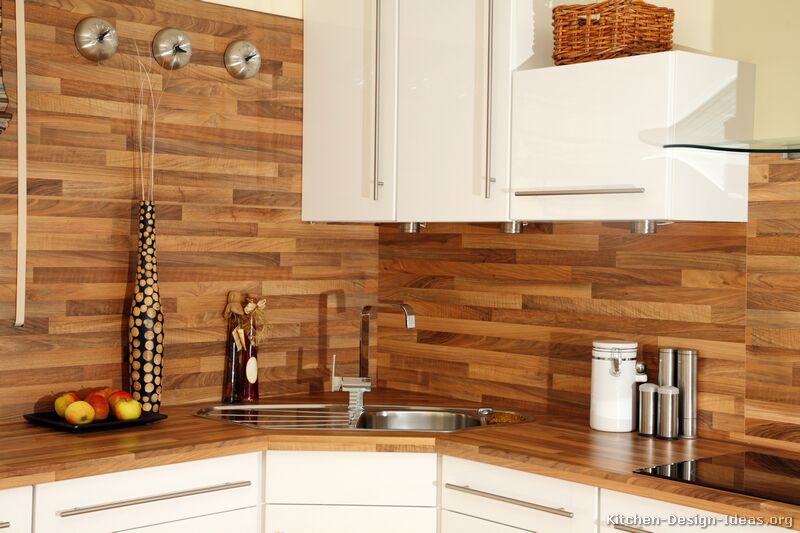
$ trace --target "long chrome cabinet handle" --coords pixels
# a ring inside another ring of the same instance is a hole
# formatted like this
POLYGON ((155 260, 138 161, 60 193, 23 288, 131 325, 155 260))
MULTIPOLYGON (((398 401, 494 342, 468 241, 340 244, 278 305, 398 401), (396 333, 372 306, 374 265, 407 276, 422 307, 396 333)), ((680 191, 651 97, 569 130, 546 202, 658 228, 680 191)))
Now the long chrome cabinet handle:
POLYGON ((376 17, 375 30, 376 34, 375 41, 375 81, 374 136, 374 153, 373 157, 374 161, 373 194, 373 201, 379 201, 379 187, 383 185, 379 177, 379 152, 380 144, 379 140, 380 134, 380 123, 379 119, 380 109, 380 57, 381 49, 380 45, 381 11, 381 0, 376 0, 376 17))
POLYGON ((494 6, 494 0, 489 0, 488 5, 488 36, 487 101, 486 154, 486 166, 485 195, 485 199, 491 199, 491 184, 495 181, 492 177, 492 166, 491 151, 492 145, 491 141, 492 129, 493 78, 493 44, 494 6))
POLYGON ((0 530, 3 529, 9 529, 11 526, 11 524, 12 523, 3 521, 4 522, 0 522, 0 530))
POLYGON ((64 518, 79 515, 108 510, 143 504, 197 495, 252 486, 252 481, 240 481, 205 487, 181 491, 172 492, 158 495, 119 501, 110 503, 76 508, 68 510, 57 512, 57 516, 64 518))
POLYGON ((641 187, 623 187, 621 188, 608 188, 586 189, 560 189, 540 190, 516 191, 514 195, 518 197, 541 196, 591 195, 612 194, 638 194, 645 193, 645 188, 641 187))
POLYGON ((616 530, 621 531, 628 533, 652 533, 649 531, 633 527, 612 523, 612 527, 616 530))
POLYGON ((625 194, 638 194, 645 193, 645 188, 641 187, 621 187, 619 188, 576 189, 550 189, 522 191, 516 191, 514 195, 520 197, 539 196, 558 196, 581 195, 625 194))
POLYGON ((473 489, 467 486, 457 485, 446 483, 445 488, 456 491, 489 499, 548 513, 568 518, 574 518, 574 513, 563 509, 555 508, 515 499, 473 489))

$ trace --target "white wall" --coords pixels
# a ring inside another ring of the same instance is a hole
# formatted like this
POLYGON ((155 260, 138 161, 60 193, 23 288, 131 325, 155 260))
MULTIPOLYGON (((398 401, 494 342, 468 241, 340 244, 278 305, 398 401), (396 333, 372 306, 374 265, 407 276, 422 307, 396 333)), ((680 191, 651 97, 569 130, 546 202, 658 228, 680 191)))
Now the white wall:
POLYGON ((207 2, 274 14, 294 18, 303 19, 303 0, 203 0, 207 2))

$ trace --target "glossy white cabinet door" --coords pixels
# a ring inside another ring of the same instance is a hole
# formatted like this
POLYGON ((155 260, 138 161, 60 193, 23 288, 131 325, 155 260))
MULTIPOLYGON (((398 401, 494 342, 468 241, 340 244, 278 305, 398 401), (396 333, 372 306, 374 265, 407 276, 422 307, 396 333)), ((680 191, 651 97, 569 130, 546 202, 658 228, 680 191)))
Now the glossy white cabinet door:
POLYGON ((308 221, 351 222, 395 221, 395 191, 393 141, 394 123, 392 84, 393 12, 397 0, 304 0, 304 78, 302 219, 308 221), (387 89, 377 90, 379 78, 387 89), (380 74, 376 54, 381 54, 380 74), (389 148, 376 152, 379 144, 389 148))
POLYGON ((442 511, 442 518, 441 533, 537 533, 532 530, 522 529, 487 520, 449 511, 442 511))
POLYGON ((259 503, 260 457, 259 452, 239 455, 194 461, 40 484, 35 486, 34 522, 37 533, 102 533, 147 526, 255 506, 259 503))
POLYGON ((118 533, 128 532, 133 533, 219 533, 224 532, 247 533, 258 533, 258 507, 251 507, 242 509, 160 524, 133 529, 122 530, 118 533))
MULTIPOLYGON (((493 3, 487 0, 401 0, 398 13, 398 166, 398 221, 499 221, 507 219, 508 203, 504 183, 486 183, 492 177, 487 158, 490 147, 488 126, 490 79, 490 55, 508 54, 509 46, 489 48, 492 16, 488 10, 493 3)), ((494 2, 509 9, 510 2, 494 2)))
POLYGON ((352 506, 301 505, 266 505, 265 510, 266 533, 413 533, 436 533, 436 508, 404 507, 352 506))
POLYGON ((735 518, 701 510, 603 489, 600 493, 600 533, 615 533, 632 530, 616 527, 610 524, 620 524, 641 533, 732 533, 744 531, 756 533, 786 533, 787 529, 761 524, 735 525, 730 522, 735 518))
POLYGON ((436 507, 437 456, 433 453, 329 452, 271 450, 266 452, 265 470, 266 474, 265 494, 267 503, 276 504, 381 505, 416 507, 436 507))
POLYGON ((596 531, 598 488, 590 486, 457 458, 446 456, 442 458, 442 488, 441 503, 442 509, 471 516, 493 522, 540 533, 591 533, 596 531))
POLYGON ((667 52, 610 60, 521 71, 514 74, 514 116, 512 138, 512 218, 523 220, 677 220, 746 221, 748 155, 662 148, 665 144, 703 139, 749 138, 752 128, 752 70, 735 61, 684 52, 667 52))
POLYGON ((29 486, 3 490, 0 490, 0 531, 3 533, 31 533, 32 524, 33 504, 32 487, 29 486))

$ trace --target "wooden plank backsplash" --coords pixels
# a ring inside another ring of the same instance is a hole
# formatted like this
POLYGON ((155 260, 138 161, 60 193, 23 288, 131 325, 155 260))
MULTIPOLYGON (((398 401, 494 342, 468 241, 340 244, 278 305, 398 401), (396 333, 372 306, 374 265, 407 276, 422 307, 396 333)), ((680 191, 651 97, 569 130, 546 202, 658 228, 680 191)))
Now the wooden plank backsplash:
MULTIPOLYGON (((496 225, 434 224, 419 235, 403 235, 390 226, 375 226, 307 225, 300 223, 302 108, 302 22, 189 0, 102 1, 28 0, 29 196, 28 320, 24 329, 13 329, 16 236, 16 124, 0 137, 0 317, 6 326, 0 329, 0 418, 19 415, 63 389, 122 383, 134 234, 135 181, 131 118, 133 38, 143 51, 159 28, 173 25, 188 32, 196 49, 192 64, 166 81, 159 70, 155 81, 168 84, 160 119, 156 164, 160 272, 166 312, 165 403, 215 400, 220 394, 224 327, 220 314, 228 289, 256 292, 269 297, 270 340, 261 357, 262 395, 322 389, 331 355, 336 350, 346 372, 355 372, 359 307, 377 300, 412 302, 419 315, 416 331, 402 330, 399 314, 380 315, 377 385, 588 418, 591 341, 602 337, 639 340, 652 379, 655 375, 657 346, 685 346, 700 349, 700 435, 800 449, 800 341, 798 336, 800 300, 792 294, 800 285, 800 164, 772 156, 753 157, 750 224, 676 224, 659 228, 657 236, 632 236, 625 225, 591 223, 531 225, 520 235, 501 235, 496 225), (123 40, 120 53, 100 66, 85 61, 72 45, 72 30, 80 18, 100 15, 115 23, 123 40), (261 75, 247 82, 232 80, 220 63, 226 44, 241 37, 255 41, 265 57, 261 75)), ((13 1, 3 0, 2 56, 12 113, 16 100, 13 1)))
POLYGON ((800 452, 800 161, 789 161, 776 154, 751 156, 750 202, 748 232, 747 281, 747 381, 745 405, 747 441, 759 444, 773 445, 800 452))
POLYGON ((660 227, 656 236, 632 236, 625 225, 589 223, 533 225, 517 236, 499 234, 496 225, 433 225, 419 235, 403 235, 390 225, 380 229, 380 299, 410 302, 419 313, 417 331, 404 331, 396 316, 381 318, 379 385, 393 388, 427 392, 532 410, 588 418, 591 340, 603 338, 633 339, 640 343, 651 381, 655 380, 658 346, 679 346, 699 349, 699 403, 700 435, 800 451, 800 298, 795 294, 800 288, 800 161, 787 161, 779 155, 756 155, 751 158, 749 224, 677 224, 660 227))
MULTIPOLYGON (((126 330, 135 240, 134 209, 138 187, 133 168, 132 88, 136 86, 133 38, 146 56, 152 36, 163 27, 174 26, 187 32, 194 45, 192 64, 171 74, 158 68, 155 85, 167 84, 159 116, 155 182, 161 290, 166 310, 165 403, 219 399, 224 349, 224 324, 220 314, 230 289, 267 295, 269 303, 270 340, 261 354, 261 395, 321 390, 331 351, 336 349, 344 372, 355 371, 359 306, 375 301, 377 293, 377 229, 372 226, 311 226, 300 222, 302 122, 302 21, 188 0, 101 1, 31 0, 26 1, 29 122, 29 208, 28 313, 26 327, 13 330, 16 209, 16 148, 14 126, 0 137, 0 285, 0 318, 6 325, 0 329, 0 417, 19 415, 63 389, 121 384, 127 345, 126 330), (72 41, 76 23, 91 14, 115 23, 121 39, 120 53, 99 66, 80 57, 72 41), (248 81, 235 81, 222 66, 223 51, 231 41, 248 38, 260 48, 263 58, 262 74, 248 81)), ((14 3, 6 0, 4 6, 3 63, 8 81, 14 79, 14 3)), ((7 85, 15 101, 14 84, 7 85)))
POLYGON ((702 435, 740 439, 744 432, 745 350, 745 224, 677 224, 660 227, 657 236, 632 235, 625 224, 564 223, 529 225, 521 235, 501 235, 497 225, 433 225, 418 235, 403 235, 390 226, 380 229, 380 299, 410 302, 419 313, 417 331, 404 331, 394 316, 381 318, 379 385, 433 393, 530 410, 588 418, 591 342, 596 339, 628 339, 640 342, 651 380, 655 379, 658 346, 679 346, 699 349, 699 416, 702 435))

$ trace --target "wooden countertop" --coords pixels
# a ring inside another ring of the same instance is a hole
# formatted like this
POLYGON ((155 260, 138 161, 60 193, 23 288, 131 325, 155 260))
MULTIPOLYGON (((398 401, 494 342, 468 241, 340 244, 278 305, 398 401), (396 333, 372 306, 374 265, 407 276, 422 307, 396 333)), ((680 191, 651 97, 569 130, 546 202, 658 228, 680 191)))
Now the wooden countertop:
MULTIPOLYGON (((256 430, 193 416, 201 404, 167 407, 168 420, 146 427, 82 434, 68 434, 34 426, 24 421, 0 424, 0 489, 132 469, 262 450, 397 451, 436 452, 680 504, 720 513, 762 517, 789 516, 795 520, 794 530, 800 530, 800 507, 634 474, 636 468, 755 449, 738 445, 702 439, 669 442, 640 437, 633 433, 616 434, 592 431, 584 424, 556 417, 539 417, 529 423, 444 434, 362 432, 292 432, 256 430)), ((426 395, 386 391, 370 392, 369 404, 475 406, 467 402, 456 402, 426 395)), ((342 394, 325 394, 270 399, 270 403, 342 403, 342 394)))

